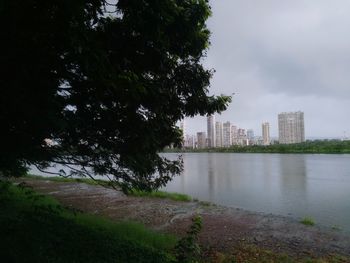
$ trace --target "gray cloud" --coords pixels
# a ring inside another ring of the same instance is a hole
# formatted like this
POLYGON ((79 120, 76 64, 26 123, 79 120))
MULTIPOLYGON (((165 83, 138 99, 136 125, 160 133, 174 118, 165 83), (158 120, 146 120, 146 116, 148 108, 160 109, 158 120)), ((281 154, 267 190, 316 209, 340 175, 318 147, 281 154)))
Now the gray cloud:
POLYGON ((253 69, 261 74, 266 82, 265 87, 273 91, 295 94, 303 94, 308 93, 312 94, 316 91, 327 96, 336 94, 334 90, 346 96, 350 95, 346 88, 350 80, 350 74, 345 74, 350 65, 350 38, 348 32, 350 21, 348 16, 350 9, 349 3, 345 1, 336 1, 329 5, 324 1, 298 1, 277 1, 259 1, 213 1, 213 16, 209 24, 213 32, 212 41, 213 45, 209 55, 213 57, 218 70, 222 67, 228 67, 238 71, 249 71, 253 69), (329 84, 332 83, 333 90, 329 93, 329 84), (280 91, 282 85, 286 88, 280 91))

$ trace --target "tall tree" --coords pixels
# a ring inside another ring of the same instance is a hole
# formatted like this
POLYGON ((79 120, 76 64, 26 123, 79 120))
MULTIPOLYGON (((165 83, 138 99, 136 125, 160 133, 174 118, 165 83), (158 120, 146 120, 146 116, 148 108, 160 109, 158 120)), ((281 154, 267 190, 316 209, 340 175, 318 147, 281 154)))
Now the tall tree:
POLYGON ((105 175, 125 189, 132 187, 149 190, 163 186, 181 170, 181 161, 168 161, 158 154, 165 146, 181 144, 181 132, 176 126, 176 122, 187 116, 211 114, 225 110, 231 98, 226 96, 208 96, 209 83, 212 72, 200 64, 208 46, 209 32, 205 23, 210 14, 210 8, 207 0, 119 0, 113 3, 102 0, 3 0, 0 4, 0 26, 2 38, 1 58, 0 99, 1 146, 0 157, 0 173, 4 176, 19 176, 26 172, 29 165, 35 165, 42 170, 56 163, 70 168, 71 172, 84 176, 105 175))

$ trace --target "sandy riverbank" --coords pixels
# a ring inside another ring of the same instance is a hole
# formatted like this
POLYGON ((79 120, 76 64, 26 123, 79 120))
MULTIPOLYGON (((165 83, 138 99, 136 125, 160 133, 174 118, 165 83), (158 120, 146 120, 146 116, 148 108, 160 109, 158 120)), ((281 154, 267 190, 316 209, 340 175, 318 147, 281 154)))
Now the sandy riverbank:
POLYGON ((39 192, 53 196, 66 206, 86 212, 101 215, 114 220, 131 220, 143 223, 147 226, 160 231, 182 235, 186 232, 193 216, 198 213, 203 219, 203 228, 200 235, 200 243, 205 248, 227 253, 231 253, 236 247, 244 245, 254 245, 280 253, 284 253, 295 258, 320 257, 335 253, 350 257, 350 234, 342 231, 319 226, 306 226, 293 219, 275 215, 258 213, 237 209, 197 202, 179 202, 166 199, 162 199, 126 196, 122 193, 114 190, 88 184, 71 182, 56 182, 43 180, 21 179, 39 192))

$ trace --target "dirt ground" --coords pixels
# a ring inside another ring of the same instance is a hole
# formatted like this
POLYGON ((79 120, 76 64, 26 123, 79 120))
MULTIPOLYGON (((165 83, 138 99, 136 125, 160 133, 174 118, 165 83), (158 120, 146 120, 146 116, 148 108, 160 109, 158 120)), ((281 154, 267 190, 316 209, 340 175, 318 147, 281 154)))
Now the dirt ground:
POLYGON ((225 253, 231 253, 237 247, 243 245, 255 245, 279 253, 284 253, 294 258, 321 257, 332 254, 337 254, 350 257, 350 234, 339 230, 318 226, 306 226, 293 219, 275 215, 250 212, 245 210, 207 204, 200 202, 181 202, 164 199, 126 196, 122 193, 112 189, 81 183, 65 183, 41 180, 24 179, 25 182, 39 192, 53 196, 66 206, 86 212, 104 216, 116 221, 129 220, 140 222, 153 229, 168 233, 173 233, 181 236, 185 233, 191 223, 191 219, 196 213, 203 218, 203 228, 200 234, 200 245, 209 250, 213 249, 225 253))

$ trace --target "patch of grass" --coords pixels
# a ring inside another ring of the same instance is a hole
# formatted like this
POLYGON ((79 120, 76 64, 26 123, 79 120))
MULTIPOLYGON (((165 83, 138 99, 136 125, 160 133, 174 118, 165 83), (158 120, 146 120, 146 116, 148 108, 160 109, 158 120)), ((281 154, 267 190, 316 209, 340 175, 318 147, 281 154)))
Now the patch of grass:
POLYGON ((159 234, 147 229, 142 225, 130 222, 114 223, 109 220, 86 214, 74 213, 64 208, 53 198, 38 194, 29 188, 21 184, 16 186, 9 183, 0 181, 0 257, 2 262, 173 262, 174 258, 171 253, 176 243, 176 238, 168 235, 159 234))
POLYGON ((58 182, 75 182, 84 183, 92 185, 103 185, 108 186, 110 182, 106 181, 97 179, 95 180, 88 178, 77 178, 69 177, 53 176, 47 177, 36 175, 31 174, 28 174, 24 177, 36 180, 44 180, 58 182))
POLYGON ((161 234, 146 228, 142 224, 134 222, 126 221, 116 223, 104 218, 93 215, 85 214, 78 214, 75 218, 76 222, 82 225, 85 225, 89 227, 107 232, 111 235, 128 240, 132 240, 137 241, 142 244, 146 246, 150 246, 159 249, 169 251, 173 249, 177 242, 177 238, 171 235, 161 234))
POLYGON ((305 225, 310 226, 314 226, 315 224, 315 222, 313 218, 309 217, 304 217, 300 222, 305 225))
POLYGON ((129 195, 133 196, 144 197, 163 198, 172 199, 170 200, 179 201, 188 202, 192 200, 193 199, 189 196, 184 194, 168 192, 160 191, 154 191, 150 192, 137 190, 134 189, 129 192, 129 195))

